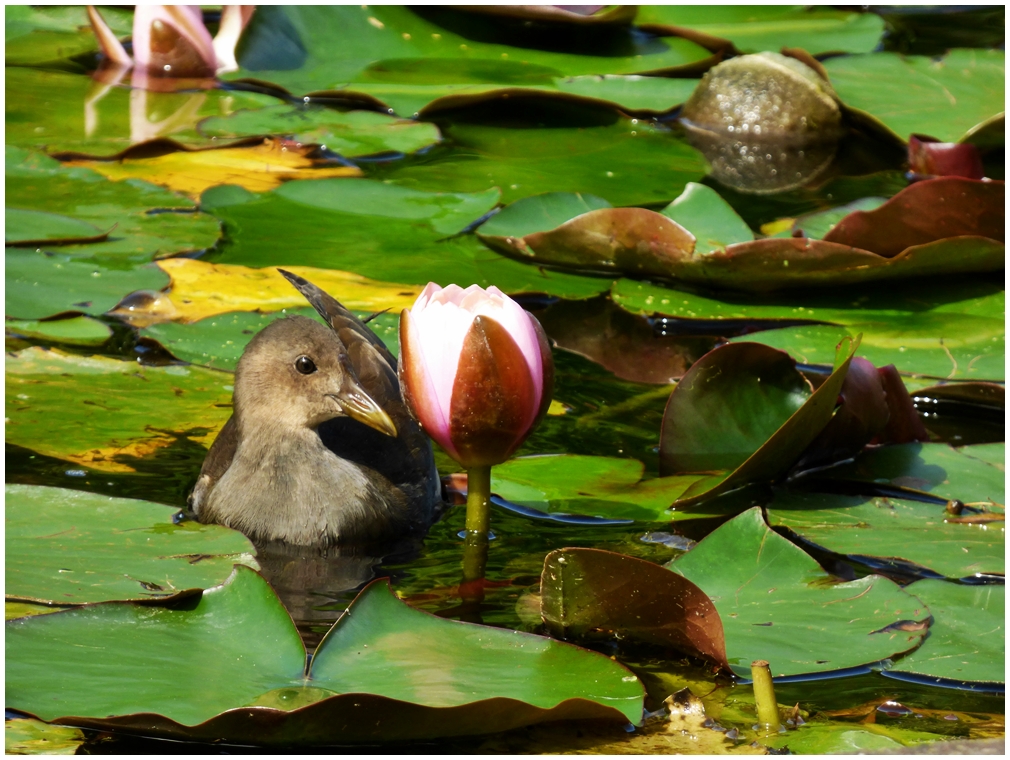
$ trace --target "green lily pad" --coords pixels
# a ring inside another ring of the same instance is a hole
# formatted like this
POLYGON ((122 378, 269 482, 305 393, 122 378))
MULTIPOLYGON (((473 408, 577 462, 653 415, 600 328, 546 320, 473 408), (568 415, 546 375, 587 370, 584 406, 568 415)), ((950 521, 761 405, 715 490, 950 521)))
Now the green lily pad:
POLYGON ((930 579, 917 581, 905 588, 929 606, 934 618, 928 637, 918 649, 898 661, 884 674, 896 677, 906 674, 923 678, 964 682, 1005 683, 1005 587, 1001 585, 967 586, 930 579))
POLYGON ((828 477, 915 489, 928 492, 946 499, 957 499, 967 504, 994 501, 1000 504, 1005 503, 1005 471, 1001 464, 986 459, 997 457, 1004 451, 1004 443, 983 446, 967 446, 956 449, 941 443, 908 443, 900 445, 881 447, 865 451, 851 463, 838 466, 825 473, 828 477), (976 448, 980 449, 978 457, 971 454, 976 448))
POLYGON ((877 366, 895 365, 900 371, 951 379, 1004 379, 1005 297, 1001 284, 962 280, 952 282, 923 282, 907 293, 882 285, 862 287, 858 293, 849 291, 807 293, 795 292, 786 297, 764 297, 727 294, 708 296, 627 280, 619 280, 610 291, 614 300, 626 309, 670 316, 676 320, 780 320, 844 324, 844 329, 822 325, 797 325, 753 333, 740 340, 759 342, 786 351, 803 364, 831 365, 834 347, 843 336, 862 333, 861 354, 877 366))
MULTIPOLYGON (((80 54, 98 50, 98 43, 90 26, 85 6, 11 6, 5 10, 5 58, 7 66, 33 66, 60 61, 80 54)), ((122 8, 105 6, 102 10, 103 19, 119 37, 131 34, 133 13, 122 8)))
POLYGON ((729 204, 713 189, 697 183, 688 183, 685 192, 659 213, 675 221, 694 235, 696 239, 694 251, 698 254, 705 254, 717 250, 726 248, 730 244, 753 240, 754 236, 748 225, 740 218, 729 204))
POLYGON ((708 353, 692 366, 672 392, 665 411, 660 440, 661 471, 665 474, 717 471, 690 486, 676 502, 678 508, 723 494, 752 483, 771 481, 786 473, 830 421, 841 389, 859 341, 839 343, 832 373, 815 391, 787 355, 756 343, 730 343, 708 353))
POLYGON ((700 478, 696 476, 679 476, 642 480, 645 466, 637 460, 608 457, 565 454, 561 455, 516 458, 494 468, 492 472, 492 491, 509 501, 550 513, 565 513, 647 521, 659 521, 698 516, 694 511, 671 513, 668 507, 700 478))
POLYGON ((49 725, 33 719, 14 719, 5 721, 5 753, 19 755, 41 754, 54 755, 74 755, 78 747, 85 742, 84 733, 76 728, 49 725))
POLYGON ((780 749, 787 748, 793 754, 877 754, 887 751, 893 753, 907 746, 914 746, 929 741, 936 741, 943 738, 936 734, 894 727, 869 724, 856 726, 849 723, 824 724, 811 722, 767 742, 770 746, 780 749))
POLYGON ((129 462, 171 444, 181 435, 209 445, 208 435, 223 425, 230 413, 232 376, 203 368, 178 366, 146 367, 133 362, 96 357, 71 356, 58 351, 32 347, 6 357, 6 442, 100 470, 132 472, 129 462))
POLYGON ((220 526, 186 522, 177 525, 172 522, 173 507, 138 500, 117 498, 59 488, 7 484, 6 489, 6 597, 65 605, 121 600, 149 600, 173 597, 188 591, 216 586, 229 577, 236 562, 258 569, 253 545, 240 533, 220 526))
POLYGON ((109 235, 91 224, 71 217, 40 211, 36 211, 13 208, 5 208, 5 241, 7 246, 64 245, 78 243, 101 242, 109 235))
POLYGON ((115 228, 103 242, 61 246, 61 252, 107 261, 114 260, 148 261, 156 257, 201 250, 212 246, 220 235, 220 225, 213 217, 196 211, 192 201, 143 181, 133 180, 113 182, 88 169, 64 167, 51 158, 15 147, 6 146, 6 180, 7 202, 18 208, 61 214, 90 224, 101 230, 115 228))
POLYGON ((579 76, 556 80, 556 88, 563 93, 612 102, 625 111, 636 111, 660 113, 666 112, 686 101, 693 92, 698 80, 660 77, 650 77, 631 75, 605 75, 601 76, 579 76))
MULTIPOLYGON (((306 307, 301 309, 288 309, 265 314, 257 312, 231 312, 188 324, 170 323, 155 324, 140 330, 141 335, 157 341, 179 359, 195 364, 221 370, 233 371, 247 344, 253 336, 274 320, 293 315, 299 315, 317 319, 317 314, 313 308, 306 307)), ((394 357, 398 355, 399 339, 398 331, 399 314, 387 313, 378 315, 368 322, 368 326, 382 339, 394 357)), ((353 311, 360 318, 369 317, 370 313, 353 311)))
POLYGON ((529 723, 561 718, 640 719, 644 693, 635 676, 606 657, 533 635, 444 620, 410 608, 396 598, 384 580, 367 587, 319 645, 307 675, 305 651, 296 628, 270 587, 253 570, 239 566, 226 584, 206 591, 194 606, 176 608, 110 603, 7 623, 7 704, 38 717, 88 727, 114 728, 168 737, 278 745, 307 745, 391 741, 498 731, 529 723))
POLYGON ((6 320, 5 325, 6 335, 16 335, 31 339, 39 339, 61 344, 91 346, 99 346, 106 342, 113 333, 109 326, 95 319, 81 316, 65 319, 46 321, 6 320))
POLYGON ((924 637, 930 611, 916 598, 882 576, 868 576, 848 583, 834 583, 813 558, 769 528, 757 506, 726 523, 666 566, 696 584, 712 599, 723 622, 729 664, 736 674, 749 678, 751 661, 768 660, 774 677, 827 672, 871 664, 915 648, 924 637))
POLYGON ((694 31, 730 41, 736 50, 743 53, 777 51, 782 48, 800 47, 815 55, 830 52, 868 53, 877 47, 885 30, 883 20, 874 13, 856 13, 822 7, 729 5, 691 6, 655 5, 641 7, 635 23, 653 33, 661 33, 663 26, 686 27, 694 31))
POLYGON ((343 112, 331 109, 309 106, 272 105, 264 108, 239 110, 228 116, 209 118, 200 123, 200 131, 206 135, 227 138, 243 137, 253 135, 292 135, 298 142, 320 144, 332 151, 348 157, 394 152, 411 153, 436 143, 441 139, 438 128, 432 124, 398 119, 382 114, 366 111, 343 112))
POLYGON ((645 41, 628 29, 616 29, 577 52, 556 52, 526 43, 531 34, 521 26, 513 31, 497 19, 462 13, 453 9, 412 9, 388 6, 297 7, 274 7, 254 16, 246 31, 237 56, 242 69, 228 78, 253 77, 279 85, 296 94, 335 89, 348 83, 375 81, 416 84, 481 82, 497 84, 536 81, 549 83, 552 77, 598 74, 672 73, 692 71, 712 57, 708 50, 681 37, 645 41), (342 44, 334 48, 332 39, 341 38, 342 44))
POLYGON ((429 282, 496 285, 506 292, 543 292, 574 297, 595 295, 610 285, 596 278, 538 271, 487 253, 487 249, 470 236, 453 236, 494 206, 499 196, 496 188, 477 193, 430 193, 370 180, 347 180, 292 181, 269 193, 224 198, 213 190, 203 195, 202 206, 223 220, 230 237, 211 258, 214 262, 255 266, 314 266, 352 271, 374 279, 423 285, 429 282), (301 228, 314 230, 312 236, 293 236, 278 247, 273 236, 295 218, 301 228))
MULTIPOLYGON (((169 277, 154 264, 128 265, 124 268, 114 261, 100 263, 66 254, 37 251, 10 250, 5 253, 5 311, 7 316, 29 320, 35 320, 66 312, 74 312, 100 315, 111 309, 127 294, 137 290, 159 290, 169 285, 169 277)), ((58 329, 54 323, 43 323, 50 332, 58 329)))
MULTIPOLYGON (((662 125, 643 120, 619 118, 598 109, 591 124, 559 123, 547 131, 465 123, 458 113, 454 123, 443 125, 443 134, 459 149, 434 159, 390 168, 388 178, 399 184, 429 191, 479 192, 495 186, 501 189, 503 202, 510 203, 531 195, 560 192, 598 195, 616 205, 666 203, 681 194, 687 182, 700 180, 709 169, 701 154, 662 125)), ((497 121, 513 118, 519 108, 510 96, 492 118, 497 121)))
POLYGON ((596 196, 577 193, 566 193, 556 192, 527 197, 510 204, 492 217, 480 227, 480 235, 504 237, 508 236, 521 237, 532 233, 550 230, 579 215, 600 208, 611 208, 611 204, 604 199, 596 196))
MULTIPOLYGON (((829 494, 779 493, 768 507, 768 522, 774 527, 786 527, 802 537, 831 551, 858 559, 869 557, 904 560, 952 578, 961 578, 980 573, 1003 573, 1005 569, 1005 541, 1004 522, 958 523, 938 505, 893 498, 869 498, 829 494)), ((1002 516, 1002 509, 991 507, 992 512, 1002 516)), ((970 518, 974 513, 965 512, 964 518, 970 518)))
MULTIPOLYGON (((101 83, 81 74, 30 68, 8 68, 5 73, 6 99, 5 106, 6 144, 50 154, 68 152, 105 156, 114 155, 137 143, 162 138, 170 138, 191 147, 202 147, 217 143, 196 130, 202 119, 227 116, 239 110, 273 106, 278 102, 276 98, 258 93, 214 89, 195 92, 154 92, 101 83)), ((122 83, 127 86, 130 82, 128 73, 122 83)))
POLYGON ((822 239, 843 219, 855 211, 870 211, 878 208, 885 203, 887 199, 876 197, 867 197, 842 206, 801 216, 795 220, 792 226, 792 232, 800 231, 804 237, 822 239))
POLYGON ((1005 53, 1001 50, 955 49, 939 60, 924 56, 906 56, 885 52, 836 57, 826 60, 824 65, 834 89, 847 108, 867 118, 903 142, 913 133, 930 135, 944 142, 956 142, 975 127, 1003 110, 1005 79, 1005 53))

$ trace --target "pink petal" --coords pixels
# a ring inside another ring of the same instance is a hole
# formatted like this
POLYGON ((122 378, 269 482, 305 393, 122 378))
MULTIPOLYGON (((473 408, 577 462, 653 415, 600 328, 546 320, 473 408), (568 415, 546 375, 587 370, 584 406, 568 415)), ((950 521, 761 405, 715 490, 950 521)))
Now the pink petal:
POLYGON ((169 25, 178 31, 180 35, 188 41, 211 70, 217 69, 212 38, 203 23, 200 6, 137 5, 135 10, 133 30, 133 50, 136 67, 148 70, 153 65, 159 65, 154 59, 151 43, 151 26, 156 20, 169 25))
POLYGON ((222 7, 222 13, 218 33, 213 40, 213 48, 217 64, 217 74, 234 71, 239 69, 235 55, 235 50, 241 34, 255 10, 255 6, 228 5, 222 7))
POLYGON ((410 311, 405 310, 401 313, 400 328, 400 360, 399 364, 401 380, 406 387, 405 397, 409 399, 411 407, 425 431, 454 458, 459 456, 451 441, 449 425, 449 407, 440 405, 424 356, 424 341, 416 319, 410 311))
POLYGON ((110 62, 117 66, 127 68, 132 66, 133 62, 118 39, 108 26, 95 7, 88 5, 87 11, 91 25, 103 53, 110 62))

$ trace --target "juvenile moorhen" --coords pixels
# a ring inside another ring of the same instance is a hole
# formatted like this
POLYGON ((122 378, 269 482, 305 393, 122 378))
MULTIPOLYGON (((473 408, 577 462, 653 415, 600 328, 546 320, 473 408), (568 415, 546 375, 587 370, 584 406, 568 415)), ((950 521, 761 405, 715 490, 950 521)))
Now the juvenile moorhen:
POLYGON ((331 296, 301 277, 279 270, 309 301, 329 326, 298 315, 273 321, 249 342, 235 370, 233 414, 211 447, 188 504, 200 522, 224 524, 243 532, 256 542, 281 542, 310 548, 382 541, 419 533, 429 527, 439 500, 439 482, 429 440, 402 403, 395 359, 375 333, 331 296))

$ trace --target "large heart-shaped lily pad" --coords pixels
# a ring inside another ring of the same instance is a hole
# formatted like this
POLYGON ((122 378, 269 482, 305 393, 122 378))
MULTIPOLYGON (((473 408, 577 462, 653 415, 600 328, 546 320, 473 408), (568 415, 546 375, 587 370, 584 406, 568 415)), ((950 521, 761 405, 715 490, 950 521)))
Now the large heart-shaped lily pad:
POLYGON ((698 516, 696 512, 688 511, 673 513, 667 508, 702 476, 676 476, 643 480, 644 465, 637 460, 606 457, 566 454, 517 458, 493 468, 491 489, 506 500, 550 513, 575 514, 646 521, 666 521, 671 519, 698 516))
POLYGON ((232 375, 196 367, 171 366, 153 367, 101 357, 82 357, 34 347, 6 356, 6 442, 100 470, 132 472, 131 460, 143 457, 182 438, 209 443, 212 434, 222 426, 231 412, 232 375))
POLYGON ((788 297, 761 298, 739 294, 705 295, 620 279, 611 290, 614 301, 625 308, 669 319, 675 330, 697 321, 727 320, 727 327, 738 321, 761 322, 766 329, 773 324, 763 320, 779 320, 790 325, 749 334, 740 340, 760 342, 786 351, 803 364, 831 365, 836 343, 845 335, 863 334, 861 354, 877 366, 896 365, 900 371, 950 379, 1000 379, 1004 378, 1005 294, 1000 283, 964 279, 948 282, 936 280, 917 283, 913 291, 897 292, 889 285, 868 285, 857 292, 841 291, 792 292, 788 297), (832 322, 845 328, 823 325, 832 322), (796 322, 823 323, 803 325, 796 322))
POLYGON ((311 745, 404 740, 498 731, 538 721, 565 718, 640 720, 644 693, 635 676, 606 657, 534 635, 444 620, 410 608, 396 598, 383 579, 366 588, 321 643, 306 674, 306 655, 296 628, 269 586, 250 569, 239 566, 227 583, 204 592, 196 605, 175 608, 113 603, 9 622, 6 635, 8 705, 43 719, 87 727, 113 728, 169 737, 277 745, 311 745))
POLYGON ((661 465, 663 473, 716 472, 690 486, 676 504, 685 506, 755 482, 773 480, 786 473, 829 422, 858 343, 842 342, 837 350, 834 371, 815 391, 786 354, 755 343, 731 343, 711 351, 694 364, 672 392, 666 408, 660 440, 661 465))
POLYGON ((982 573, 1005 573, 1005 526, 1003 509, 992 504, 987 511, 970 509, 957 516, 946 513, 941 505, 891 498, 870 498, 832 494, 783 493, 777 494, 768 508, 768 522, 775 527, 786 527, 805 539, 836 553, 847 555, 861 562, 870 557, 873 564, 892 559, 912 563, 949 577, 960 578, 982 573))
POLYGON ((63 605, 75 605, 114 600, 151 600, 172 597, 188 591, 219 585, 229 577, 236 562, 258 569, 252 544, 241 533, 216 525, 203 525, 194 522, 172 523, 173 508, 139 500, 117 498, 59 488, 7 484, 5 488, 5 504, 6 598, 63 605))
POLYGON ((7 203, 19 208, 60 214, 92 225, 102 231, 115 230, 100 242, 61 246, 61 252, 104 260, 123 259, 142 261, 178 253, 200 251, 213 245, 220 235, 220 224, 211 216, 195 211, 193 201, 142 181, 113 182, 88 169, 65 167, 51 158, 18 148, 6 146, 6 179, 7 203))
POLYGON ((925 634, 930 611, 919 600, 882 576, 869 576, 846 583, 834 583, 813 558, 769 528, 762 517, 760 508, 755 507, 726 523, 666 566, 696 584, 712 599, 723 623, 729 664, 737 675, 749 676, 751 662, 760 659, 769 661, 774 676, 821 673, 871 664, 917 647, 925 634))
POLYGON ((906 140, 913 133, 929 135, 945 142, 955 142, 975 127, 1002 111, 1005 82, 1005 53, 1001 50, 979 50, 955 49, 939 60, 924 56, 903 56, 891 51, 829 58, 824 64, 832 85, 846 107, 871 120, 900 140, 906 140))
POLYGON ((856 13, 822 7, 721 5, 703 6, 656 5, 640 8, 636 21, 637 25, 654 34, 683 27, 729 41, 738 52, 749 53, 786 48, 800 47, 815 55, 832 52, 867 53, 877 47, 884 30, 883 20, 874 13, 856 13))
POLYGON ((204 195, 202 206, 224 220, 231 239, 214 256, 214 262, 252 266, 307 266, 342 269, 379 281, 425 285, 428 281, 495 285, 507 292, 531 291, 582 297, 597 294, 610 285, 598 279, 560 273, 539 272, 491 254, 471 236, 453 236, 493 207, 500 195, 496 188, 479 193, 429 193, 370 180, 323 180, 289 183, 267 194, 238 196, 213 189, 204 195), (295 218, 303 228, 314 229, 312 237, 296 236, 277 247, 273 238, 275 230, 288 224, 295 218))
POLYGON ((926 579, 910 584, 906 589, 928 605, 934 617, 928 637, 918 649, 896 662, 892 668, 884 672, 887 676, 949 686, 959 686, 961 682, 995 685, 1005 683, 1005 585, 966 586, 939 580, 926 579))

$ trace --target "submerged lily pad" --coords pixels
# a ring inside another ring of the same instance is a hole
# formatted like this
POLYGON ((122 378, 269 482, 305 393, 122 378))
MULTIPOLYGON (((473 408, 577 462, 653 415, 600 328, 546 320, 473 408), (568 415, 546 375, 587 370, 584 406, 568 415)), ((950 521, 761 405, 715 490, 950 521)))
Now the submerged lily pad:
MULTIPOLYGON (((67 167, 48 157, 18 148, 6 146, 6 202, 21 209, 57 213, 87 223, 103 231, 115 229, 102 241, 60 246, 60 252, 106 261, 115 260, 148 261, 156 257, 201 250, 212 246, 220 235, 220 225, 213 217, 196 211, 192 200, 139 180, 113 182, 88 169, 67 167)), ((25 314, 13 314, 22 317, 32 316, 25 314)))
POLYGON ((911 676, 920 681, 934 682, 940 685, 957 686, 943 681, 1003 684, 1005 679, 1005 585, 964 586, 940 580, 921 580, 909 585, 906 589, 928 605, 934 617, 928 637, 918 649, 898 661, 884 674, 893 677, 911 676))
POLYGON ((640 719, 644 695, 641 685, 627 670, 603 656, 537 636, 445 620, 411 609, 395 597, 383 579, 366 588, 321 643, 306 674, 306 654, 295 626, 268 585, 250 569, 239 566, 226 584, 206 591, 194 607, 177 609, 112 603, 7 623, 7 699, 10 706, 44 719, 95 728, 117 728, 174 738, 221 739, 271 745, 312 745, 404 740, 498 731, 530 723, 561 718, 640 719), (240 631, 255 631, 257 635, 231 635, 240 631), (70 644, 87 640, 88 649, 70 644))
POLYGON ((325 108, 283 105, 276 105, 253 110, 243 109, 225 117, 215 117, 202 121, 199 128, 205 135, 227 138, 245 137, 252 135, 289 135, 299 142, 323 145, 329 150, 347 157, 362 156, 389 152, 412 153, 440 141, 439 129, 433 124, 392 118, 385 114, 363 111, 343 112, 325 108))
POLYGON ((774 677, 828 672, 872 664, 917 647, 925 635, 930 611, 919 600, 888 579, 873 575, 845 583, 834 583, 813 558, 769 528, 761 516, 761 509, 755 507, 726 523, 666 566, 696 584, 712 599, 723 623, 728 661, 735 673, 749 678, 751 661, 761 659, 769 661, 774 677))
POLYGON ((829 58, 823 63, 832 85, 846 107, 868 118, 900 140, 905 141, 913 133, 929 135, 944 142, 956 142, 975 127, 1003 110, 1005 82, 1005 54, 1003 50, 955 49, 939 60, 926 56, 905 56, 891 52, 879 52, 829 58))
POLYGON ((1002 509, 993 505, 985 515, 1001 518, 992 522, 967 522, 980 516, 975 510, 965 511, 961 518, 946 513, 942 505, 890 498, 869 498, 831 494, 779 493, 768 507, 768 522, 775 527, 786 527, 802 537, 831 551, 861 560, 866 558, 895 559, 915 564, 951 578, 961 578, 980 573, 1005 573, 1005 532, 1002 509))
POLYGON ((685 374, 671 394, 665 411, 660 443, 662 473, 715 472, 690 486, 676 502, 677 507, 693 504, 755 482, 771 481, 786 473, 829 422, 858 343, 842 342, 837 350, 833 372, 815 391, 787 355, 755 343, 727 344, 706 354, 685 374))
POLYGON ((170 445, 181 437, 207 443, 228 418, 231 406, 232 376, 203 368, 175 366, 153 367, 101 357, 79 357, 34 347, 6 356, 6 442, 100 470, 131 472, 130 460, 170 445))
POLYGON ((141 600, 164 599, 190 591, 218 585, 229 577, 236 562, 258 569, 253 545, 240 533, 220 526, 186 522, 177 525, 172 522, 173 507, 138 500, 117 498, 66 489, 8 484, 5 489, 6 597, 60 605, 83 604, 113 600, 141 600))
POLYGON ((633 459, 565 454, 516 458, 494 468, 492 472, 492 491, 509 501, 550 513, 566 513, 647 521, 664 521, 680 517, 698 516, 690 512, 673 514, 667 510, 700 476, 679 476, 642 480, 645 465, 633 459))

